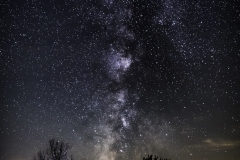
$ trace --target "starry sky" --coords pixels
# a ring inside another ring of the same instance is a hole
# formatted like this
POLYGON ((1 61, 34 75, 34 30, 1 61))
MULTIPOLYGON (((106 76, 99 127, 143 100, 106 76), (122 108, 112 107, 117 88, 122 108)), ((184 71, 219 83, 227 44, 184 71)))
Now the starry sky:
POLYGON ((71 147, 68 153, 73 155, 76 160, 104 160, 141 159, 146 155, 151 154, 169 158, 173 160, 221 160, 225 159, 239 160, 240 154, 240 21, 240 8, 237 4, 237 0, 213 0, 209 1, 189 0, 124 0, 120 1, 114 0, 9 0, 0 2, 1 12, 0 25, 1 31, 0 42, 0 83, 1 87, 0 116, 0 160, 31 160, 38 150, 46 148, 48 140, 54 137, 69 143, 71 147))

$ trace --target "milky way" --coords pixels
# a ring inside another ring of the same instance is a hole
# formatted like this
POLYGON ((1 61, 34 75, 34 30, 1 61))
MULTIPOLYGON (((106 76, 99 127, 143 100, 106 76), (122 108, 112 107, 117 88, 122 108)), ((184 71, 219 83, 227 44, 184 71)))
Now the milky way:
POLYGON ((240 10, 236 2, 219 1, 203 2, 196 1, 158 0, 151 1, 135 0, 118 1, 112 0, 87 1, 83 0, 59 1, 10 1, 1 3, 1 30, 0 71, 1 79, 0 132, 1 136, 0 160, 15 160, 32 159, 39 149, 46 149, 48 140, 54 137, 69 143, 71 147, 68 153, 73 155, 75 159, 114 160, 129 159, 141 159, 149 154, 165 157, 175 160, 188 159, 200 160, 205 159, 238 159, 240 146, 240 108, 239 104, 240 84, 240 55, 239 28, 240 10))

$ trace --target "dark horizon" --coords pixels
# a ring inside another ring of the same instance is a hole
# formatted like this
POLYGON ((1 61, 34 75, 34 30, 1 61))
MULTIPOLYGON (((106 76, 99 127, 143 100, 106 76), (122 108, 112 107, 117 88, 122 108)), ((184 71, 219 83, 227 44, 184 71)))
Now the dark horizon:
POLYGON ((149 1, 139 0, 98 0, 43 1, 31 0, 25 1, 9 0, 0 2, 1 12, 0 80, 1 88, 0 115, 0 160, 32 160, 37 151, 45 148, 49 139, 54 137, 69 143, 72 147, 68 152, 77 160, 81 159, 90 160, 108 160, 137 159, 141 160, 149 154, 163 156, 172 160, 223 160, 227 159, 236 160, 240 157, 240 107, 239 103, 240 87, 240 27, 240 8, 236 1, 201 1, 153 0, 149 1))

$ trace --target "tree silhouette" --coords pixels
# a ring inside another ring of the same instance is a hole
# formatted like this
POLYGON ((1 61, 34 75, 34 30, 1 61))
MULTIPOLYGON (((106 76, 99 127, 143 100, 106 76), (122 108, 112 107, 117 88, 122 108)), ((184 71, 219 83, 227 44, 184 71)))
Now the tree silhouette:
POLYGON ((73 156, 72 155, 70 159, 67 154, 67 153, 70 148, 69 144, 62 141, 55 140, 54 138, 53 138, 49 140, 49 146, 46 150, 42 150, 38 151, 37 155, 37 159, 36 158, 34 155, 34 160, 68 160, 73 160, 73 156))

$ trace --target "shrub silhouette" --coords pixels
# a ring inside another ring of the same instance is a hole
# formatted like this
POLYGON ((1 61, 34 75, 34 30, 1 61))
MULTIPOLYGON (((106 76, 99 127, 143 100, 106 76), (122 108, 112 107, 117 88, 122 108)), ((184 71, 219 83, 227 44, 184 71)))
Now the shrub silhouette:
MULTIPOLYGON (((144 156, 143 159, 144 160, 158 160, 158 158, 159 157, 155 155, 154 157, 151 155, 147 155, 149 156, 145 158, 144 156)), ((171 160, 166 158, 165 158, 160 158, 159 160, 171 160)))

